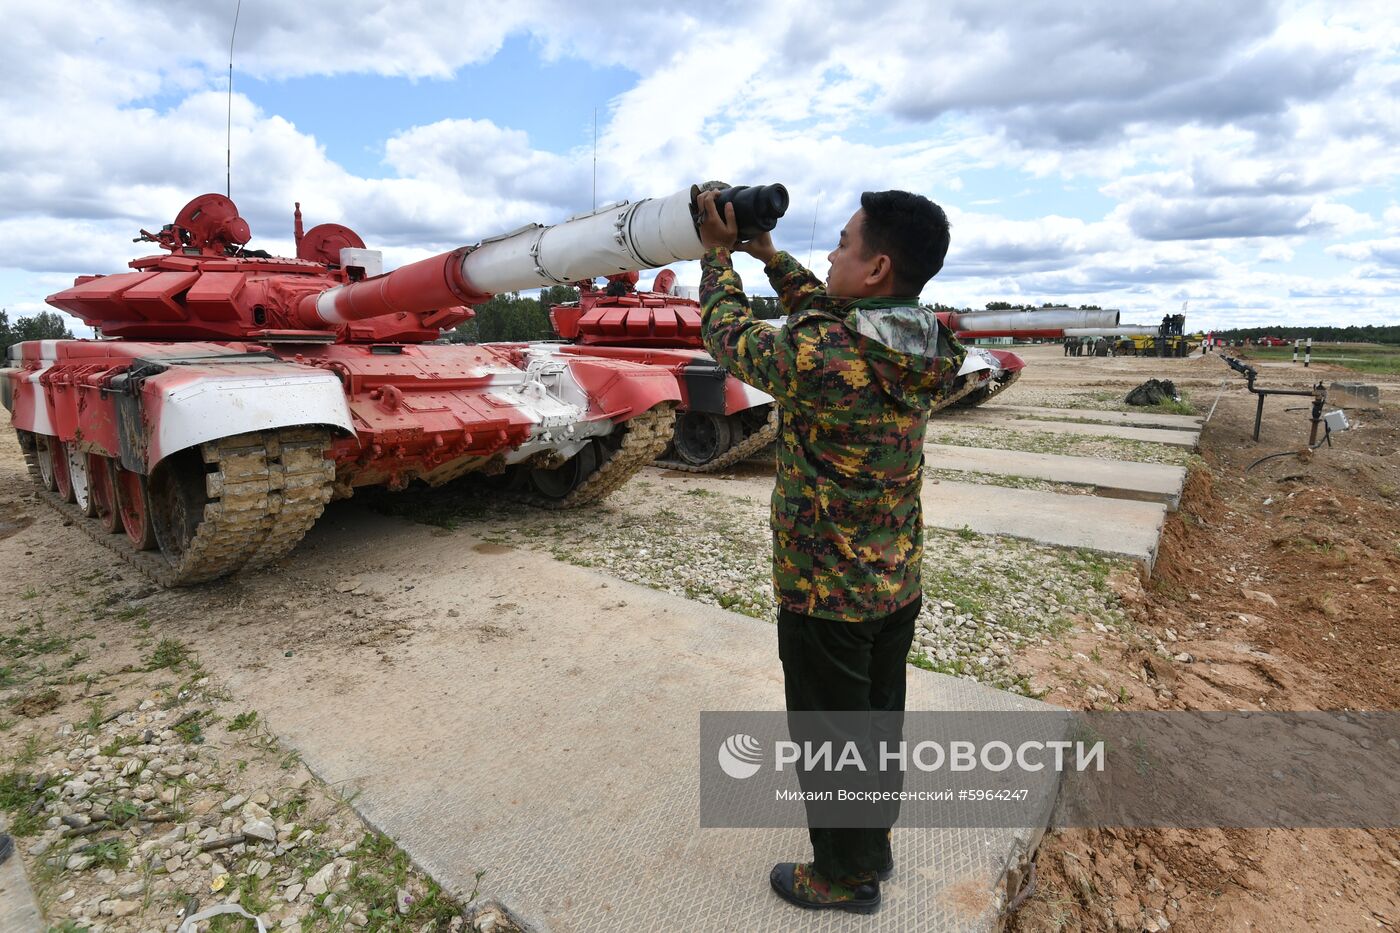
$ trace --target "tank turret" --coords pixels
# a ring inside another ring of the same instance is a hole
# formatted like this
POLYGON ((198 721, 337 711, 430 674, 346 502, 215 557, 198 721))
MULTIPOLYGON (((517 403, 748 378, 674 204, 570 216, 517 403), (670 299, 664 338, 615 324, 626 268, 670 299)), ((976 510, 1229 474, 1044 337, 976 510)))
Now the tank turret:
MULTIPOLYGON (((296 218, 298 257, 282 258, 247 249, 250 230, 229 198, 209 193, 191 201, 170 225, 153 234, 143 230, 139 240, 156 242, 169 252, 132 261, 131 273, 80 277, 72 287, 49 297, 48 301, 110 336, 143 339, 252 339, 281 343, 332 340, 369 343, 429 341, 472 316, 469 307, 502 292, 592 280, 596 277, 698 258, 702 253, 695 222, 696 185, 666 197, 614 204, 552 226, 530 225, 472 246, 465 246, 383 273, 381 253, 368 249, 352 229, 325 223, 302 235, 299 204, 296 218)), ((771 227, 787 203, 782 185, 745 188, 734 202, 746 224, 771 227), (754 197, 751 192, 779 192, 768 197, 754 197)))

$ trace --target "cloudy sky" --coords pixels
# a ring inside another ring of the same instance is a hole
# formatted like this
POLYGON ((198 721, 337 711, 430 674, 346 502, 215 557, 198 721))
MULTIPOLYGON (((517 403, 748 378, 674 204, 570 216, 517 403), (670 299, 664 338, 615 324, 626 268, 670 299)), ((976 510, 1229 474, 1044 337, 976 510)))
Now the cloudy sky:
MULTIPOLYGON (((945 205, 955 227, 948 265, 923 293, 926 300, 979 307, 991 300, 1119 306, 1126 321, 1152 322, 1188 301, 1189 325, 1400 322, 1400 5, 1389 2, 1132 1, 887 0, 879 4, 785 0, 681 5, 662 0, 244 1, 235 37, 232 109, 232 193, 261 248, 291 253, 291 203, 301 201, 308 225, 331 220, 352 226, 393 265, 532 222, 554 222, 593 206, 595 116, 598 203, 665 194, 702 179, 786 183, 794 199, 777 241, 824 275, 825 255, 865 189, 904 187, 945 205)), ((0 0, 6 23, 0 84, 0 305, 28 314, 79 273, 116 271, 150 247, 131 243, 138 229, 166 223, 191 196, 224 189, 228 54, 235 0, 174 4, 0 0)), ((755 267, 740 265, 754 290, 765 283, 755 267)), ((699 280, 694 263, 677 268, 682 283, 699 280)))

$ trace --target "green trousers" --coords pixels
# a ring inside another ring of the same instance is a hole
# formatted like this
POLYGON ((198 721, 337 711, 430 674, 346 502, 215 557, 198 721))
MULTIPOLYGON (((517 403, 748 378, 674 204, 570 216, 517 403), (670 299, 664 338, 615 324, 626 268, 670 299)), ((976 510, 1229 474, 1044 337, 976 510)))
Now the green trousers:
MULTIPOLYGON (((907 655, 911 646, 922 598, 883 618, 857 623, 826 620, 781 610, 778 615, 779 652, 784 672, 786 704, 789 713, 864 711, 902 714, 905 707, 907 655)), ((880 870, 891 861, 888 831, 898 817, 898 802, 886 806, 877 825, 864 828, 828 828, 809 826, 816 870, 831 880, 880 870)), ((882 741, 895 744, 902 738, 902 716, 884 715, 864 733, 848 736, 872 751, 882 741)), ((899 791, 903 784, 903 773, 893 768, 877 777, 880 791, 899 791)), ((803 716, 804 729, 811 729, 815 717, 803 716)), ((850 718, 845 716, 836 730, 849 729, 850 718)), ((792 740, 804 740, 794 726, 792 740)))

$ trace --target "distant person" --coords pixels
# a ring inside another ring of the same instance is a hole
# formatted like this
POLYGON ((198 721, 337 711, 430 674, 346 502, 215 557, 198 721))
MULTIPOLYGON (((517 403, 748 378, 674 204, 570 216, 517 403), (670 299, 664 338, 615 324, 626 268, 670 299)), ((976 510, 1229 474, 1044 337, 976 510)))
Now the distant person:
MULTIPOLYGON (((774 396, 781 415, 776 484, 772 498, 773 576, 779 604, 777 634, 788 712, 810 714, 789 720, 795 742, 815 712, 903 713, 908 658, 922 601, 923 521, 921 509, 923 446, 930 409, 949 391, 967 351, 918 298, 926 283, 942 268, 950 237, 945 211, 924 197, 902 191, 865 192, 830 255, 826 286, 792 256, 776 249, 768 232, 741 244, 732 204, 719 213, 712 190, 700 194, 702 340, 717 362, 745 382, 774 396), (736 248, 760 260, 789 320, 782 330, 762 325, 753 315, 730 257, 736 248)), ((865 828, 809 828, 813 861, 778 863, 769 874, 770 885, 779 896, 798 907, 870 911, 880 903, 880 878, 894 870, 890 831, 899 811, 895 801, 865 828)), ((826 715, 823 730, 856 742, 865 761, 875 761, 876 742, 900 741, 886 716, 848 729, 826 715)), ((903 773, 893 769, 864 777, 878 793, 898 793, 903 773)))

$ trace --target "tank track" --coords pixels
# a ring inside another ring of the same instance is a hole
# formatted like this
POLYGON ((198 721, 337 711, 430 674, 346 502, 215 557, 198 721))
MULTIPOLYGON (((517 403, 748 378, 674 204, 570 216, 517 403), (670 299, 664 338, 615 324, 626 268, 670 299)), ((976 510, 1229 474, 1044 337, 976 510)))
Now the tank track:
POLYGON ((16 437, 31 480, 37 485, 43 486, 42 476, 39 469, 34 436, 29 432, 16 429, 16 437))
POLYGON ((110 534, 72 505, 41 487, 41 496, 53 507, 96 541, 166 588, 205 582, 245 569, 261 567, 288 554, 320 516, 331 495, 335 465, 323 455, 331 443, 330 431, 304 428, 287 428, 224 438, 203 444, 200 453, 207 470, 206 490, 211 500, 204 505, 203 517, 176 564, 159 551, 137 551, 125 534, 110 534))
POLYGON ((761 428, 714 459, 704 464, 691 464, 678 460, 656 460, 654 465, 665 469, 692 473, 711 473, 719 471, 744 460, 756 454, 776 440, 779 427, 778 407, 774 405, 767 420, 761 428))
POLYGON ((614 491, 656 458, 670 441, 674 419, 674 405, 662 405, 636 416, 628 421, 621 445, 602 465, 566 496, 556 499, 534 494, 524 494, 520 499, 533 506, 556 510, 573 508, 599 501, 614 491))

